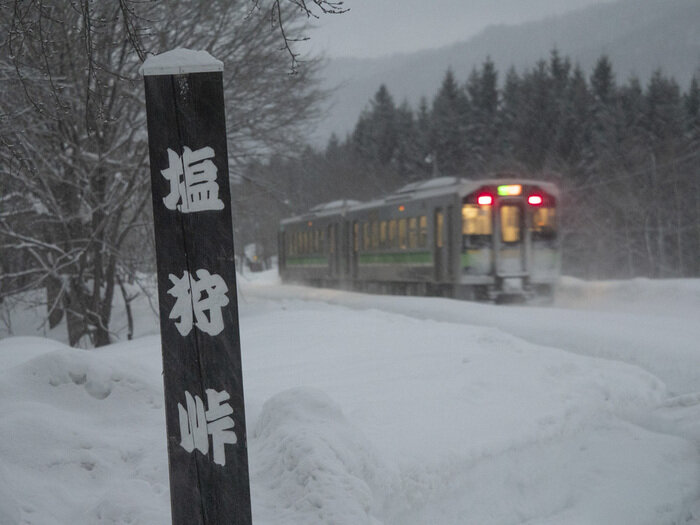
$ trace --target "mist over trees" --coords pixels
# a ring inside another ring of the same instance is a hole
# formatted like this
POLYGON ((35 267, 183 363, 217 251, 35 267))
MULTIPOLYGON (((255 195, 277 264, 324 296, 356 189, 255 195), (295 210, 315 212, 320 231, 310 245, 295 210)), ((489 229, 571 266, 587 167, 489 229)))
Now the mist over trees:
MULTIPOLYGON (((520 74, 513 69, 501 74, 489 58, 460 85, 451 69, 445 72, 441 86, 431 100, 424 97, 417 108, 395 100, 385 85, 380 86, 359 117, 352 133, 342 139, 331 135, 324 152, 307 149, 295 159, 275 158, 252 169, 258 182, 273 181, 285 196, 284 206, 278 208, 278 216, 301 212, 318 203, 342 198, 367 199, 379 197, 406 183, 439 175, 452 175, 473 179, 508 173, 554 181, 562 187, 561 220, 564 274, 589 278, 684 277, 700 275, 700 88, 696 77, 683 90, 674 79, 657 70, 645 83, 635 77, 619 83, 609 58, 601 56, 592 71, 586 72, 556 51, 520 74)), ((273 251, 274 240, 272 231, 266 240, 273 251)))
POLYGON ((147 55, 182 47, 206 51, 225 63, 224 76, 229 157, 233 172, 259 155, 299 148, 323 94, 317 87, 318 60, 297 62, 292 40, 302 33, 310 15, 340 10, 334 3, 324 0, 307 4, 302 0, 236 0, 145 2, 131 0, 89 2, 0 0, 0 251, 0 302, 8 303, 18 292, 38 290, 37 299, 46 303, 50 327, 66 318, 70 345, 86 342, 98 346, 111 342, 110 323, 115 293, 124 292, 124 301, 131 299, 122 285, 141 272, 155 271, 150 213, 150 184, 143 84, 138 68, 147 55))

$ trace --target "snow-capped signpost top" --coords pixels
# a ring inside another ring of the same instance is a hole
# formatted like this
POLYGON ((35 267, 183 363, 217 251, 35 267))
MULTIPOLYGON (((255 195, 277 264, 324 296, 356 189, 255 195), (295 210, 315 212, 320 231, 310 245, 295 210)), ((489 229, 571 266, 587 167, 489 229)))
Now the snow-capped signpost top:
POLYGON ((211 56, 208 52, 178 48, 148 58, 141 67, 140 71, 144 76, 163 75, 171 75, 206 72, 219 72, 223 71, 223 62, 211 56))
POLYGON ((223 64, 204 51, 177 49, 148 59, 141 68, 145 85, 157 265, 172 517, 173 525, 252 524, 238 316, 222 75, 223 64))

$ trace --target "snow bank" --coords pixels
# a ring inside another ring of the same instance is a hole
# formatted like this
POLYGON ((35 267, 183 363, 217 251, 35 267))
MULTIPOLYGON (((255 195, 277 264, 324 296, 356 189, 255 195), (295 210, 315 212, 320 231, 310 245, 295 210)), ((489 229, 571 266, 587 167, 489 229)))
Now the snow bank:
POLYGON ((49 353, 55 350, 65 348, 65 345, 55 340, 38 337, 26 336, 28 337, 19 337, 0 339, 0 373, 5 369, 12 368, 38 356, 49 353))
POLYGON ((265 403, 252 437, 251 446, 251 475, 254 482, 253 496, 256 520, 265 523, 289 523, 350 525, 379 523, 375 517, 378 496, 384 484, 381 473, 381 460, 366 439, 347 421, 340 408, 324 392, 306 388, 298 388, 278 393, 265 403))
MULTIPOLYGON (((676 436, 654 433, 627 420, 647 424, 653 411, 668 397, 662 382, 640 369, 616 362, 588 358, 528 343, 495 329, 429 321, 379 311, 357 310, 289 299, 267 304, 266 314, 246 317, 242 329, 249 417, 262 419, 266 409, 256 406, 256 400, 267 399, 281 389, 311 387, 328 393, 342 409, 349 424, 361 432, 382 460, 381 477, 386 483, 376 491, 373 517, 387 524, 417 525, 432 521, 445 525, 524 522, 557 515, 553 522, 658 524, 678 517, 698 493, 698 456, 693 444, 676 436)), ((315 462, 317 447, 309 447, 309 461, 315 462)), ((348 490, 348 499, 356 503, 359 497, 348 490)))
POLYGON ((591 310, 619 311, 696 319, 700 306, 700 279, 648 279, 642 278, 614 281, 585 281, 569 277, 563 277, 557 291, 556 305, 561 307, 591 310))
POLYGON ((412 503, 386 523, 409 525, 436 523, 443 525, 535 523, 540 524, 644 524, 677 523, 689 517, 685 507, 697 493, 697 485, 692 476, 697 474, 697 468, 684 462, 688 457, 690 445, 682 440, 669 440, 657 434, 642 432, 634 426, 602 421, 590 430, 583 429, 575 435, 518 446, 468 463, 457 461, 449 471, 451 476, 436 470, 430 478, 418 470, 408 479, 418 490, 404 492, 413 496, 412 503), (643 480, 630 481, 641 472, 647 472, 643 480), (670 455, 658 454, 664 448, 670 455))
POLYGON ((0 467, 0 523, 4 525, 20 525, 20 510, 14 499, 11 495, 9 480, 4 468, 0 467))
POLYGON ((115 348, 108 352, 76 350, 53 342, 43 345, 27 338, 3 339, 0 354, 0 455, 4 469, 0 475, 12 483, 10 487, 0 487, 0 515, 20 511, 22 524, 128 523, 148 525, 169 524, 169 508, 163 408, 159 366, 152 366, 160 359, 158 339, 152 338, 115 348), (8 491, 16 509, 5 504, 8 491))
MULTIPOLYGON (((417 320, 430 320, 494 328, 537 345, 549 346, 584 355, 625 362, 639 366, 660 378, 675 396, 698 391, 700 383, 700 355, 698 343, 700 339, 700 304, 695 293, 700 290, 700 280, 688 280, 673 282, 641 280, 630 286, 644 290, 642 299, 625 303, 621 291, 626 283, 620 281, 620 286, 610 285, 610 292, 603 296, 596 308, 584 300, 578 308, 571 302, 555 308, 544 308, 532 306, 500 306, 438 298, 375 296, 328 289, 322 289, 290 285, 270 286, 242 285, 243 294, 250 299, 289 300, 315 301, 352 308, 361 311, 374 308, 407 316, 417 320)), ((581 290, 589 289, 588 284, 582 283, 581 290)))
MULTIPOLYGON (((257 525, 357 524, 382 525, 495 525, 516 523, 649 524, 700 522, 700 395, 690 388, 670 395, 665 383, 690 386, 699 372, 695 325, 676 318, 573 310, 492 306, 439 299, 370 296, 279 285, 273 272, 240 276, 241 333, 254 519, 257 525), (621 361, 645 363, 644 369, 621 361)), ((166 525, 170 520, 160 338, 151 336, 90 351, 72 349, 54 341, 31 336, 0 339, 0 525, 166 525)))

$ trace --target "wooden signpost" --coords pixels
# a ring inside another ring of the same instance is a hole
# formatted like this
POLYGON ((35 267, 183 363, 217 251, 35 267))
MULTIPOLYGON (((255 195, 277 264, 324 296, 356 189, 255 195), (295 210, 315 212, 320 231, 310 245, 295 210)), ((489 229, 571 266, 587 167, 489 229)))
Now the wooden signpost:
POLYGON ((147 59, 142 68, 145 85, 158 277, 172 517, 173 525, 248 525, 252 523, 240 347, 222 74, 223 64, 204 52, 176 50, 147 59))

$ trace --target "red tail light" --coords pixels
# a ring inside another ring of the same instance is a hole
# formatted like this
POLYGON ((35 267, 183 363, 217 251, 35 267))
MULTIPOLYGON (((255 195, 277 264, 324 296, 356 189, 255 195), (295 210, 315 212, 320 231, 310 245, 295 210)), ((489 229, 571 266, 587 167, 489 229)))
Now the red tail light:
POLYGON ((543 204, 544 200, 542 196, 537 194, 529 195, 527 200, 529 205, 535 206, 539 206, 543 204))
POLYGON ((489 206, 493 205, 493 196, 489 194, 482 194, 477 197, 477 204, 481 206, 489 206))

